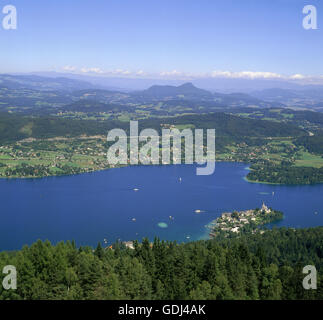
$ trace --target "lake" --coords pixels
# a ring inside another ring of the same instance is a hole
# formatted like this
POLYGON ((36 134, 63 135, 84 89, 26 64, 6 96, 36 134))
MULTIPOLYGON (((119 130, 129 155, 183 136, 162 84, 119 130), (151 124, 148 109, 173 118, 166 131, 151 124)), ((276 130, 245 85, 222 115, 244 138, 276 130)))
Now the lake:
POLYGON ((306 227, 323 225, 323 185, 301 186, 283 186, 248 183, 244 178, 248 172, 246 163, 216 163, 215 173, 211 176, 195 176, 195 165, 153 166, 134 166, 79 175, 38 179, 24 179, 0 180, 1 221, 0 228, 0 250, 20 249, 24 244, 31 244, 38 239, 49 240, 53 243, 63 240, 75 240, 78 245, 96 245, 106 239, 111 243, 119 239, 125 241, 148 237, 151 241, 156 235, 162 239, 183 242, 208 238, 208 230, 205 226, 225 211, 252 209, 261 206, 263 201, 269 206, 284 212, 286 218, 277 224, 279 226, 306 227))

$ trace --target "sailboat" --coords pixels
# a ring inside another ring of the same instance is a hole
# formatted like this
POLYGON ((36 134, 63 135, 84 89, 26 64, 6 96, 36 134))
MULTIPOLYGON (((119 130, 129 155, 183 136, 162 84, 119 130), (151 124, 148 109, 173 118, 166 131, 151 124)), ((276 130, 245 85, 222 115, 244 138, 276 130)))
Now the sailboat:
POLYGON ((182 182, 182 178, 180 176, 179 181, 180 182, 182 182))

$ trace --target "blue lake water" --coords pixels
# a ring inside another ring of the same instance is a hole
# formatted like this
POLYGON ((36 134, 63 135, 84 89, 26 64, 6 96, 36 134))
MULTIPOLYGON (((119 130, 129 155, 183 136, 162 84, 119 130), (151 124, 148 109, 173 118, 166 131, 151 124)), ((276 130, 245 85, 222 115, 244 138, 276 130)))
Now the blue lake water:
POLYGON ((118 239, 125 241, 147 237, 152 240, 156 236, 166 240, 175 240, 182 242, 206 238, 208 234, 206 225, 225 211, 240 210, 260 207, 263 200, 269 206, 284 212, 286 218, 277 226, 306 227, 323 225, 323 185, 303 186, 281 186, 249 183, 243 179, 247 173, 247 165, 239 163, 216 163, 215 173, 211 176, 195 176, 195 166, 188 165, 166 166, 145 166, 129 167, 73 176, 57 177, 38 179, 26 179, 0 180, 0 250, 20 249, 24 244, 30 244, 38 239, 49 240, 54 243, 63 240, 75 240, 78 245, 90 245, 94 246, 105 238, 111 243, 118 239))

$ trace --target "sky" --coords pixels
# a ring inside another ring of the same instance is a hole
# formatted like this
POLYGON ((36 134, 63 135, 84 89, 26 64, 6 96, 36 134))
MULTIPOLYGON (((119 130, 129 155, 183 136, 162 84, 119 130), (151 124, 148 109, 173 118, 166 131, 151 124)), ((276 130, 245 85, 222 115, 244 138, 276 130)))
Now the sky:
POLYGON ((0 25, 0 73, 50 71, 133 77, 148 77, 157 76, 166 78, 222 76, 229 77, 254 77, 264 78, 287 77, 291 78, 304 77, 323 77, 323 2, 318 0, 131 0, 0 0, 0 22, 4 16, 1 9, 8 4, 16 5, 17 11, 17 30, 4 30, 0 25), (304 30, 302 23, 304 15, 302 11, 305 5, 315 5, 317 9, 318 30, 304 30))

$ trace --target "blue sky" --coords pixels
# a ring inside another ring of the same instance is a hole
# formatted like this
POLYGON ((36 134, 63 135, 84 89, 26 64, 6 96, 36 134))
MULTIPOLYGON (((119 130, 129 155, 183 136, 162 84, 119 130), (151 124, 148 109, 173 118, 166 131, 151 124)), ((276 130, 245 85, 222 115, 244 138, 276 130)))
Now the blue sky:
MULTIPOLYGON (((175 77, 184 74, 199 76, 226 71, 238 76, 242 71, 257 72, 267 72, 283 75, 298 74, 316 76, 323 75, 323 6, 322 1, 313 0, 165 0, 7 0, 0 0, 0 9, 7 4, 15 4, 18 14, 18 30, 6 31, 0 28, 0 72, 14 72, 47 71, 52 70, 130 76, 142 76, 161 75, 165 77, 175 77), (302 26, 302 8, 309 4, 316 5, 318 13, 318 30, 304 30, 302 26)), ((4 15, 0 13, 1 20, 4 15)))

